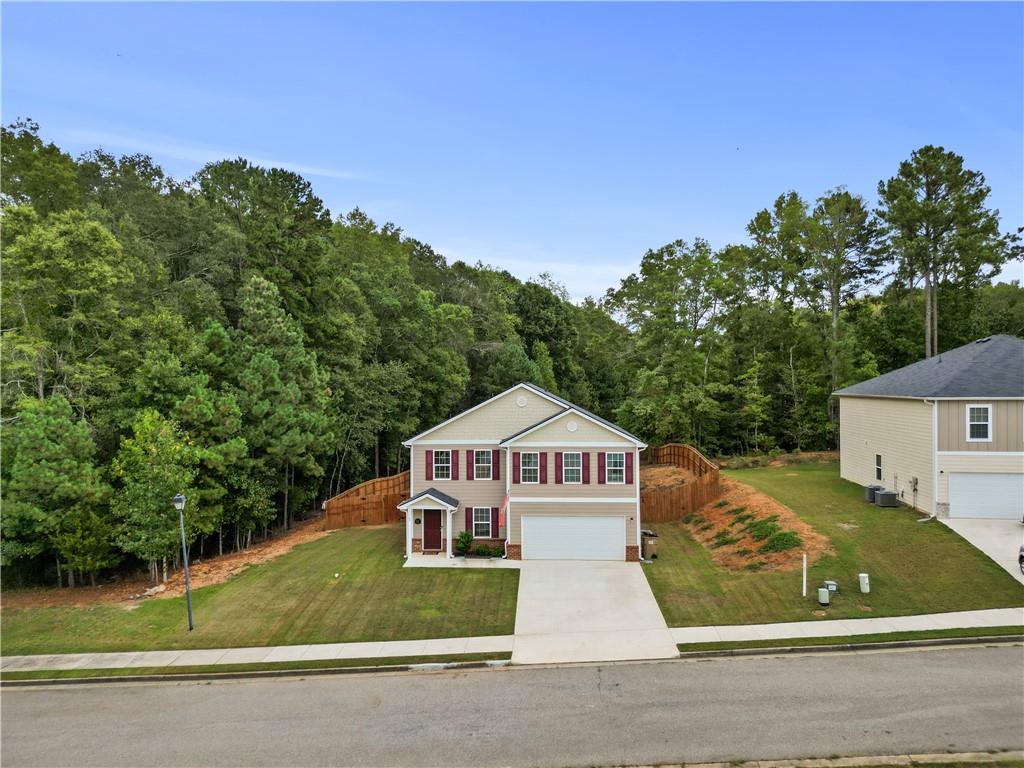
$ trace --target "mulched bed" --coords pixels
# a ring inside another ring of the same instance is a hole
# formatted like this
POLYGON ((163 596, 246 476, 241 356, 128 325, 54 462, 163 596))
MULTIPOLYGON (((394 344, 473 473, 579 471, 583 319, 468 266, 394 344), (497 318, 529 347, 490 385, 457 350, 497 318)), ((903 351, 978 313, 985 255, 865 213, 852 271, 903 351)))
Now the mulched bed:
POLYGON ((722 478, 723 493, 721 499, 707 505, 689 519, 682 518, 692 536, 709 550, 715 562, 727 569, 737 571, 787 571, 801 568, 801 554, 807 553, 809 565, 831 551, 829 539, 800 518, 790 509, 773 498, 747 485, 730 478, 722 478), (791 532, 800 536, 800 545, 777 552, 767 552, 762 549, 773 539, 763 536, 766 529, 778 533, 791 532))
POLYGON ((694 477, 693 473, 685 469, 669 464, 657 464, 653 465, 642 465, 640 474, 641 490, 679 486, 692 481, 694 477))

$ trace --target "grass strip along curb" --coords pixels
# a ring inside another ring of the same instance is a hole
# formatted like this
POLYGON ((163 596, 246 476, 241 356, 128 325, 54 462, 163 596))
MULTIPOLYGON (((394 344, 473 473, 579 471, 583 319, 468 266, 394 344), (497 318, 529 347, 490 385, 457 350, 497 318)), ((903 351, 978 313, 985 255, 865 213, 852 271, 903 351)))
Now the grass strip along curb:
POLYGON ((425 656, 347 659, 169 667, 144 667, 97 669, 31 670, 0 672, 1 687, 85 683, 160 681, 186 681, 266 677, 275 677, 396 671, 406 671, 414 669, 469 669, 508 664, 511 653, 477 653, 442 656, 425 656))
POLYGON ((891 766, 927 766, 931 768, 966 768, 983 765, 987 768, 1024 768, 1024 752, 1017 750, 995 750, 986 752, 960 752, 858 756, 850 757, 806 758, 702 763, 666 764, 659 768, 887 768, 891 766))
POLYGON ((681 658, 717 656, 758 655, 783 653, 843 651, 853 650, 983 644, 993 642, 1005 642, 1024 641, 1024 626, 1004 626, 955 630, 931 630, 908 632, 896 632, 855 636, 837 636, 827 637, 678 644, 681 658))

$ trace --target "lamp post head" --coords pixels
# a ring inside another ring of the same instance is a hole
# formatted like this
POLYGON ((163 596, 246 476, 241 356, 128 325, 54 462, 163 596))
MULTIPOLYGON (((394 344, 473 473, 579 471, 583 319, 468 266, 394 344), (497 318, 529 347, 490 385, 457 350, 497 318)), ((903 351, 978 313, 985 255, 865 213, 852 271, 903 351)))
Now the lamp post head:
POLYGON ((186 501, 186 497, 179 493, 173 499, 173 504, 176 510, 180 512, 184 509, 186 501))

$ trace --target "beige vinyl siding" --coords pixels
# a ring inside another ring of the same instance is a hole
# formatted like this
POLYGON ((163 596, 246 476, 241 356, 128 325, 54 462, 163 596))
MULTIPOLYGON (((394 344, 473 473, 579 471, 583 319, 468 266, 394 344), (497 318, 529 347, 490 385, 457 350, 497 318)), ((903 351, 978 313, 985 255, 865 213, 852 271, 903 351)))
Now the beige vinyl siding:
POLYGON ((932 506, 932 405, 917 399, 877 398, 840 396, 840 476, 859 485, 880 484, 899 493, 901 501, 909 505, 915 504, 911 486, 913 477, 918 479, 917 508, 930 513, 932 506), (875 454, 882 455, 882 480, 875 480, 875 454))
POLYGON ((969 456, 944 454, 940 453, 938 457, 939 474, 938 479, 938 503, 949 503, 949 474, 954 473, 1024 473, 1024 455, 995 455, 983 453, 969 456))
POLYGON ((521 518, 525 515, 570 516, 587 517, 605 516, 625 518, 626 546, 637 546, 637 528, 635 518, 636 508, 635 504, 599 503, 592 504, 580 503, 552 504, 517 502, 512 505, 509 517, 509 543, 513 545, 522 545, 522 525, 521 518))
MULTIPOLYGON (((425 446, 418 444, 412 445, 413 467, 413 474, 411 481, 413 496, 432 487, 458 500, 460 505, 455 517, 453 527, 453 538, 465 528, 465 507, 500 507, 504 496, 505 482, 505 461, 504 450, 499 450, 501 480, 467 480, 465 452, 469 450, 492 450, 498 448, 496 443, 491 446, 469 445, 433 445, 425 446), (426 450, 449 450, 458 451, 459 473, 459 480, 425 480, 426 450)), ((414 527, 414 538, 420 538, 419 527, 414 527)))
POLYGON ((493 401, 464 415, 426 435, 421 439, 432 441, 449 441, 456 443, 461 440, 492 440, 496 443, 564 409, 564 407, 541 396, 528 389, 520 387, 505 393, 493 401), (520 407, 517 403, 519 397, 525 398, 527 405, 520 407))
POLYGON ((965 399, 961 400, 938 401, 939 412, 938 451, 1003 452, 1017 452, 1024 451, 1024 401, 1012 400, 965 399), (966 440, 967 406, 969 405, 991 405, 991 442, 970 442, 966 440))
POLYGON ((599 484, 598 479, 598 452, 620 452, 628 455, 636 451, 634 446, 613 446, 593 448, 584 448, 567 445, 563 448, 552 448, 548 447, 524 448, 513 447, 513 452, 534 452, 546 454, 547 472, 547 483, 527 484, 512 482, 511 487, 511 497, 516 498, 540 497, 547 498, 611 497, 635 500, 636 494, 635 484, 639 479, 639 473, 634 453, 634 484, 599 484), (570 484, 556 484, 555 463, 555 455, 557 451, 590 454, 590 483, 570 484))
POLYGON ((634 444, 602 425, 575 414, 564 414, 520 438, 516 443, 545 442, 552 442, 569 444, 579 442, 602 443, 627 446, 631 448, 634 444), (568 424, 575 422, 577 430, 569 431, 568 424))

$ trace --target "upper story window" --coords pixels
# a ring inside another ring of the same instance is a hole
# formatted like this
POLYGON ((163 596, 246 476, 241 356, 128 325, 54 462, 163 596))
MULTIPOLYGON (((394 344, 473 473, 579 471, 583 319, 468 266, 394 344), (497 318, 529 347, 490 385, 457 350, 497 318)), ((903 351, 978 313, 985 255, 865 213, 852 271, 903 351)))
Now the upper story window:
POLYGON ((474 479, 492 479, 492 450, 474 450, 474 479))
POLYGON ((609 484, 625 484, 625 453, 621 452, 608 452, 606 458, 606 482, 609 484))
POLYGON ((991 405, 983 405, 969 404, 967 408, 967 442, 990 442, 992 438, 991 405))
POLYGON ((434 479, 451 479, 451 450, 434 450, 433 455, 433 475, 434 479))
POLYGON ((525 452, 521 454, 521 469, 520 482, 526 484, 535 484, 539 483, 539 453, 535 452, 525 452))
POLYGON ((578 484, 582 482, 582 454, 578 452, 570 453, 563 453, 562 462, 562 482, 568 484, 578 484))

